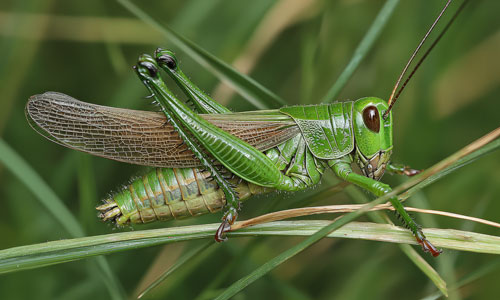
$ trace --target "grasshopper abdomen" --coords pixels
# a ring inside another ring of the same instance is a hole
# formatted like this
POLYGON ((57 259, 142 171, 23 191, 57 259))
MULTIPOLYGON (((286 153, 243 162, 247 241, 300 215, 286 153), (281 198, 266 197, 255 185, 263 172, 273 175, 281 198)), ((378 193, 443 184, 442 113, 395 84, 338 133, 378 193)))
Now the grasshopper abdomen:
MULTIPOLYGON (((157 220, 164 221, 175 219, 180 219, 203 214, 216 212, 223 208, 226 203, 224 194, 215 181, 211 180, 210 173, 197 168, 156 168, 141 177, 137 178, 106 200, 104 204, 96 208, 100 211, 99 217, 104 221, 111 220, 117 225, 150 223, 157 220)), ((253 195, 266 192, 268 189, 235 178, 229 181, 234 181, 236 191, 243 201, 253 195)))

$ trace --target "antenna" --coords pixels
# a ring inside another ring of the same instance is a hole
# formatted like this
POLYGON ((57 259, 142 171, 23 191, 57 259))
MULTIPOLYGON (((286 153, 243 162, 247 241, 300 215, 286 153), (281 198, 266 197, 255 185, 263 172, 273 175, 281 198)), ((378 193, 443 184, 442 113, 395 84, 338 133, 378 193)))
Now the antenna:
POLYGON ((452 17, 448 22, 434 42, 419 60, 408 77, 403 84, 397 93, 396 92, 402 79, 409 67, 411 63, 430 34, 448 7, 452 0, 448 0, 440 13, 434 22, 424 36, 417 47, 412 54, 409 60, 403 69, 393 89, 388 101, 389 108, 384 114, 383 118, 386 119, 393 106, 403 90, 406 86, 409 81, 434 47, 444 35, 459 14, 462 10, 468 0, 464 0, 463 2, 452 17))

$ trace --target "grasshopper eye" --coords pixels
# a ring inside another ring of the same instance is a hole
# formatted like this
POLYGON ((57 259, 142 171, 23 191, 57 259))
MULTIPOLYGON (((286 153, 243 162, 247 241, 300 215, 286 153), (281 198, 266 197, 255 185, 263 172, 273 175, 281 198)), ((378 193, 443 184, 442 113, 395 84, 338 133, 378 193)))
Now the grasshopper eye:
POLYGON ((378 133, 380 129, 380 118, 378 110, 375 106, 369 106, 364 109, 362 114, 364 123, 368 129, 376 133, 378 133))
POLYGON ((144 61, 145 62, 141 62, 140 65, 148 70, 150 76, 152 77, 156 77, 158 70, 154 64, 150 62, 144 61))
POLYGON ((170 56, 168 55, 161 55, 161 56, 157 58, 157 61, 162 64, 165 64, 168 68, 172 70, 176 68, 176 63, 174 59, 170 56))

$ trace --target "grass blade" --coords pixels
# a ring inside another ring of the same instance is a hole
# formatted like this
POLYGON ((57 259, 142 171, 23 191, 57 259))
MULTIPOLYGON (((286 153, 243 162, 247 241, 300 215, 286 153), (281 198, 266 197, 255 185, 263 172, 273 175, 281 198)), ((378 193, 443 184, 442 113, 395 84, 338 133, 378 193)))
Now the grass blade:
POLYGON ((163 34, 166 38, 172 42, 201 65, 211 71, 216 76, 231 86, 241 95, 258 109, 266 109, 272 107, 278 107, 286 104, 282 99, 266 88, 248 76, 240 73, 229 65, 214 56, 191 41, 185 38, 168 27, 159 23, 129 0, 118 0, 118 2, 136 16, 163 34))
POLYGON ((321 103, 333 102, 352 75, 375 42, 398 4, 400 0, 387 0, 367 32, 354 52, 353 56, 348 64, 335 83, 326 94, 321 101, 321 103))
POLYGON ((197 256, 204 251, 210 246, 216 245, 213 241, 204 244, 184 255, 176 261, 174 265, 173 265, 156 279, 136 297, 141 298, 150 292, 156 287, 164 281, 167 277, 193 258, 197 256))
MULTIPOLYGON (((55 241, 0 250, 0 274, 42 267, 91 257, 99 255, 105 255, 135 249, 176 242, 206 238, 213 239, 213 233, 220 224, 208 224, 119 233, 55 241)), ((448 229, 425 229, 425 233, 433 242, 436 246, 450 249, 482 253, 500 254, 500 241, 499 237, 464 231, 448 229)), ((360 239, 396 243, 416 244, 414 238, 405 228, 390 225, 364 222, 353 222, 331 233, 322 231, 327 237, 360 239)), ((332 222, 324 220, 305 220, 303 221, 281 221, 262 224, 229 233, 231 237, 258 236, 310 236, 332 222)))
MULTIPOLYGON (((52 190, 34 170, 2 139, 0 139, 0 162, 5 166, 30 190, 70 235, 74 237, 79 237, 84 236, 84 232, 76 219, 52 190)), ((96 263, 99 270, 102 275, 106 280, 104 280, 110 294, 113 299, 124 299, 124 294, 117 279, 114 276, 106 260, 102 257, 97 259, 96 263)))
POLYGON ((84 233, 80 225, 63 203, 53 191, 33 169, 2 139, 0 139, 0 162, 10 170, 38 199, 71 236, 76 237, 84 236, 84 233))
MULTIPOLYGON (((443 295, 447 296, 448 292, 446 287, 447 285, 445 281, 433 267, 426 261, 423 258, 414 248, 406 244, 400 244, 399 247, 404 254, 430 279, 443 295)), ((351 199, 359 203, 367 203, 369 200, 365 193, 364 193, 358 189, 351 186, 352 187, 347 188, 346 192, 351 199)), ((379 213, 373 213, 368 216, 372 221, 379 223, 384 223, 393 224, 390 220, 385 213, 377 212, 379 213)))

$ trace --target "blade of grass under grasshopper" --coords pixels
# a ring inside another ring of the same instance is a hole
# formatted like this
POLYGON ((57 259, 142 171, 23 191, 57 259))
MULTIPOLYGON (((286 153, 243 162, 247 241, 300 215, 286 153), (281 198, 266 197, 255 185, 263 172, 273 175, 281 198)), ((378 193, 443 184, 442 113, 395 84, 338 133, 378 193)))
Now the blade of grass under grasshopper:
MULTIPOLYGON (((107 254, 170 243, 205 238, 209 239, 213 238, 213 233, 220 224, 205 224, 199 225, 119 233, 55 241, 0 250, 0 274, 42 267, 107 254)), ((425 233, 434 243, 437 247, 481 253, 500 254, 500 238, 495 236, 457 230, 445 229, 426 229, 425 233)), ((359 239, 397 243, 416 244, 415 240, 405 228, 382 224, 359 222, 353 222, 328 235, 330 237, 359 239)), ((280 221, 257 225, 229 233, 229 237, 260 236, 309 236, 332 222, 323 220, 308 220, 306 221, 280 221)))
POLYGON ((171 29, 167 26, 159 23, 129 0, 119 0, 117 1, 133 14, 143 21, 162 33, 168 40, 172 42, 181 49, 188 55, 202 66, 206 68, 216 76, 230 85, 242 96, 246 99, 258 109, 267 109, 273 107, 278 107, 286 104, 282 99, 266 88, 248 76, 240 73, 230 66, 194 43, 171 29))
MULTIPOLYGON (((84 232, 74 217, 57 196, 36 172, 2 139, 0 139, 0 162, 5 166, 29 189, 71 236, 76 237, 80 237, 84 236, 84 232)), ((114 276, 107 262, 104 257, 99 257, 95 262, 91 262, 93 269, 97 264, 97 268, 102 276, 110 294, 113 299, 124 299, 125 297, 122 289, 118 281, 114 276)))
POLYGON ((354 52, 353 56, 347 66, 321 101, 321 103, 333 102, 352 75, 368 52, 370 50, 388 21, 400 0, 387 0, 367 32, 354 52))

